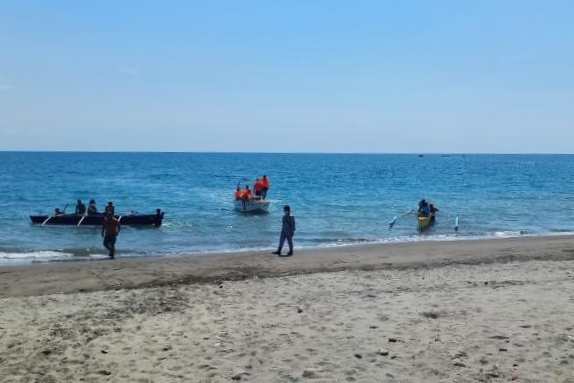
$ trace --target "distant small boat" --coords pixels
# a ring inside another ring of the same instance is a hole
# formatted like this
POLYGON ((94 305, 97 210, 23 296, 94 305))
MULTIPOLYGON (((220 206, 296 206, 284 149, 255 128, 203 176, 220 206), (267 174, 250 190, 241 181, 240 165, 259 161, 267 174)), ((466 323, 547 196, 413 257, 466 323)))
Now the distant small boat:
POLYGON ((269 208, 270 202, 265 200, 259 200, 256 199, 252 200, 245 201, 241 200, 234 200, 234 207, 236 211, 246 213, 267 213, 269 208))

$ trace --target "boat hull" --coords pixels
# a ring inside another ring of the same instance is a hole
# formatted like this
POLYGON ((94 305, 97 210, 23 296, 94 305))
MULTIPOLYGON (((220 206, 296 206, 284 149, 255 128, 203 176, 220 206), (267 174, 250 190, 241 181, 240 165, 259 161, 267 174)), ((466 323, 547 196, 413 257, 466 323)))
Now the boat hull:
POLYGON ((255 200, 247 201, 235 200, 234 203, 234 207, 236 211, 244 213, 268 213, 270 203, 267 201, 259 200, 255 200))
MULTIPOLYGON (((40 215, 30 216, 32 223, 43 225, 59 225, 92 226, 101 226, 104 219, 104 214, 87 216, 71 214, 56 216, 40 215)), ((154 214, 137 214, 121 216, 114 216, 120 220, 121 225, 136 226, 152 226, 159 227, 162 223, 164 213, 161 213, 161 218, 154 214)))
POLYGON ((417 216, 418 228, 419 231, 421 232, 427 230, 432 224, 431 217, 429 216, 417 216))

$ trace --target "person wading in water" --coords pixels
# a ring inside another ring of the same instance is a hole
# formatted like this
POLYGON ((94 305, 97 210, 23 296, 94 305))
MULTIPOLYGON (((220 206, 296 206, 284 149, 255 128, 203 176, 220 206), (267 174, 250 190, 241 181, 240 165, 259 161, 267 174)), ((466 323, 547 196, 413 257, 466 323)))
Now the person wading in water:
POLYGON ((109 258, 114 260, 115 256, 115 246, 117 238, 121 230, 121 226, 119 220, 115 218, 111 212, 108 212, 105 217, 103 221, 101 234, 104 239, 103 242, 104 247, 109 250, 109 258))

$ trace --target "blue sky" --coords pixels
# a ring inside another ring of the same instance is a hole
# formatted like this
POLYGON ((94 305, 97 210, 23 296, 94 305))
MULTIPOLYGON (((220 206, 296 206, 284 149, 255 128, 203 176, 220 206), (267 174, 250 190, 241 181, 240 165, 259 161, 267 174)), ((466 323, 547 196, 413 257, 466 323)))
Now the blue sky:
POLYGON ((574 132, 574 2, 568 1, 263 1, 29 1, 7 0, 0 2, 0 150, 351 152, 399 153, 403 152, 510 153, 574 153, 571 138, 574 132))

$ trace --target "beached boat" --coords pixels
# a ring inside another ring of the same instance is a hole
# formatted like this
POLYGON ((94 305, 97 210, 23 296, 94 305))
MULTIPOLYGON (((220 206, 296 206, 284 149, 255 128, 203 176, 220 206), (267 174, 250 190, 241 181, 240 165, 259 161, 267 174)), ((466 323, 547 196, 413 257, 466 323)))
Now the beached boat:
POLYGON ((245 201, 241 200, 234 200, 234 207, 236 211, 246 213, 267 213, 270 205, 269 201, 263 200, 259 200, 256 199, 252 200, 245 201))
MULTIPOLYGON (((62 215, 55 215, 51 216, 47 215, 31 215, 30 218, 34 224, 45 225, 64 225, 87 226, 102 225, 105 214, 89 215, 64 214, 62 215)), ((158 214, 139 214, 115 215, 122 225, 137 226, 153 226, 157 227, 161 226, 164 215, 164 211, 158 214)))

